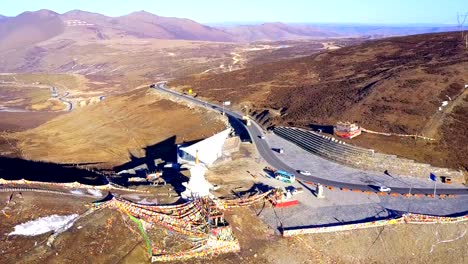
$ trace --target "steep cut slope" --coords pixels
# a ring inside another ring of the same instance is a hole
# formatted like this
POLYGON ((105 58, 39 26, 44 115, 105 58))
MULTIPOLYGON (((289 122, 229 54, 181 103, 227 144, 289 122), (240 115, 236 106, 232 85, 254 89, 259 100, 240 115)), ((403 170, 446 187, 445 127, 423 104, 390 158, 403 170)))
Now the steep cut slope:
MULTIPOLYGON (((442 102, 450 97, 453 102, 460 96, 465 96, 464 84, 468 82, 468 51, 462 45, 459 33, 442 33, 393 38, 366 42, 360 45, 352 46, 303 58, 267 64, 234 72, 211 76, 199 76, 174 81, 171 85, 183 87, 190 86, 200 95, 215 100, 230 100, 240 104, 250 103, 257 113, 266 110, 276 109, 282 115, 269 118, 267 124, 281 124, 307 127, 312 124, 331 125, 338 121, 355 121, 367 128, 378 131, 408 134, 420 134, 432 118, 438 118, 438 109, 442 102)), ((458 156, 452 160, 451 145, 466 145, 468 137, 452 138, 441 145, 423 147, 428 151, 423 154, 417 154, 413 145, 404 155, 418 160, 429 161, 437 165, 467 166, 468 154, 458 153, 464 157, 458 156), (444 154, 436 155, 439 151, 444 154)), ((456 120, 450 121, 453 116, 448 116, 444 126, 453 121, 457 129, 463 130, 463 124, 456 120)), ((389 138, 385 137, 372 147, 382 148, 389 138)), ((443 130, 438 130, 428 136, 440 138, 443 130)))
POLYGON ((34 12, 25 12, 15 17, 4 19, 0 19, 0 51, 16 48, 22 48, 48 39, 63 33, 64 29, 64 25, 58 14, 49 10, 41 10, 34 12))

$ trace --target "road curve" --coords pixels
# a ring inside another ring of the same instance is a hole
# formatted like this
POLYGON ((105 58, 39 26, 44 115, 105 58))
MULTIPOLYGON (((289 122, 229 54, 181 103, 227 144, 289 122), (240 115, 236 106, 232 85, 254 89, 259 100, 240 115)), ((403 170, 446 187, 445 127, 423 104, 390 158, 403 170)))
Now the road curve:
MULTIPOLYGON (((312 176, 305 176, 296 172, 296 169, 292 168, 280 160, 273 152, 271 148, 266 141, 257 136, 263 134, 263 131, 259 125, 252 120, 252 126, 246 126, 242 120, 242 115, 234 111, 224 108, 225 114, 231 117, 245 127, 249 134, 253 143, 256 147, 259 154, 270 166, 280 170, 285 170, 295 175, 297 179, 304 181, 323 184, 324 185, 339 188, 346 188, 356 190, 376 192, 376 190, 368 185, 343 182, 340 182, 312 176)), ((208 106, 221 112, 224 110, 221 106, 214 104, 186 95, 176 92, 165 87, 165 82, 157 82, 154 88, 157 90, 168 93, 172 95, 203 106, 208 106)), ((407 193, 416 194, 433 194, 434 190, 431 188, 416 188, 394 187, 389 186, 392 193, 407 194, 407 193)), ((468 195, 468 188, 449 188, 437 187, 437 194, 443 194, 468 195)))
POLYGON ((73 103, 67 100, 66 99, 66 98, 69 94, 69 92, 66 92, 65 94, 60 97, 59 98, 60 101, 65 104, 68 105, 68 109, 64 111, 69 111, 69 112, 73 110, 73 103))

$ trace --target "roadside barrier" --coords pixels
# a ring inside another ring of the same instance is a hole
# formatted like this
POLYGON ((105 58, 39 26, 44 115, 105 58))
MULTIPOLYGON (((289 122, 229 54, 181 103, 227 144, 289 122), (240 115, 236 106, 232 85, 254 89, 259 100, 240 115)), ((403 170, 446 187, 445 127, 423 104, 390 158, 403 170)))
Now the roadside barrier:
MULTIPOLYGON (((416 194, 406 193, 402 194, 393 192, 387 193, 388 192, 371 191, 367 191, 356 189, 352 189, 344 187, 339 187, 328 186, 324 185, 324 188, 326 188, 330 190, 338 189, 342 191, 350 191, 358 193, 361 192, 368 195, 372 194, 376 194, 382 196, 389 196, 396 197, 400 196, 409 197, 414 197, 418 198, 423 197, 428 197, 432 198, 436 197, 432 194, 422 194, 418 193, 416 194)), ((441 198, 452 198, 456 197, 456 195, 450 194, 436 194, 441 198)), ((316 185, 315 183, 308 181, 296 180, 299 182, 310 185, 316 185)))
POLYGON ((433 223, 454 223, 458 222, 467 221, 468 219, 468 214, 456 217, 438 216, 419 214, 409 213, 405 215, 405 222, 408 223, 418 224, 433 223))
POLYGON ((436 216, 420 214, 408 213, 404 214, 400 217, 392 219, 386 219, 374 221, 351 224, 340 225, 320 227, 302 228, 286 228, 282 230, 283 237, 288 237, 297 235, 323 233, 345 231, 367 228, 389 225, 400 224, 434 224, 438 223, 442 224, 447 223, 453 223, 465 221, 468 221, 468 214, 461 216, 454 217, 442 216, 436 216))

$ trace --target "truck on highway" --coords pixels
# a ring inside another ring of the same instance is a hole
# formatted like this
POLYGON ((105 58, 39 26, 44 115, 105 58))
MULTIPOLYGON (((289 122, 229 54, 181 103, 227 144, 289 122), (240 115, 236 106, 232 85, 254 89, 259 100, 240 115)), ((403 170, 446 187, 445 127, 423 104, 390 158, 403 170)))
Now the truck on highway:
POLYGON ((245 125, 250 126, 251 126, 251 120, 249 116, 244 115, 242 118, 245 123, 245 125))
POLYGON ((276 170, 274 173, 275 179, 288 183, 293 183, 295 180, 295 176, 292 174, 285 171, 280 170, 276 170))

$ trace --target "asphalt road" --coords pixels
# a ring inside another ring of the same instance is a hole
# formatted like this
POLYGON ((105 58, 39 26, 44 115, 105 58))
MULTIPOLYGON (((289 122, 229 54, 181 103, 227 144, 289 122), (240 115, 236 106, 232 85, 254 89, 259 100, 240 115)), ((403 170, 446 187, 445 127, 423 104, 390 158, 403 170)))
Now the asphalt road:
MULTIPOLYGON (((251 126, 246 126, 242 120, 242 115, 231 110, 225 108, 224 112, 234 120, 240 123, 246 128, 250 135, 252 142, 256 147, 259 154, 271 167, 289 172, 295 175, 297 179, 310 182, 317 183, 338 188, 358 189, 358 190, 375 192, 376 190, 368 185, 334 181, 312 176, 305 176, 297 172, 296 169, 290 167, 275 156, 271 148, 266 141, 258 137, 263 134, 263 131, 259 125, 252 120, 251 126)), ((218 105, 203 101, 199 99, 173 91, 165 87, 165 82, 159 82, 154 89, 168 93, 191 102, 199 104, 206 107, 210 107, 221 112, 223 111, 223 107, 218 105)), ((410 192, 412 194, 433 194, 434 189, 430 188, 406 188, 389 186, 392 193, 406 194, 410 192)), ((468 188, 455 188, 445 189, 442 187, 436 187, 437 194, 445 194, 468 195, 468 188)))
POLYGON ((65 94, 60 97, 59 96, 59 100, 65 104, 69 105, 68 106, 68 109, 65 111, 72 111, 73 109, 73 103, 69 101, 66 100, 66 98, 69 94, 69 92, 66 92, 65 94))

